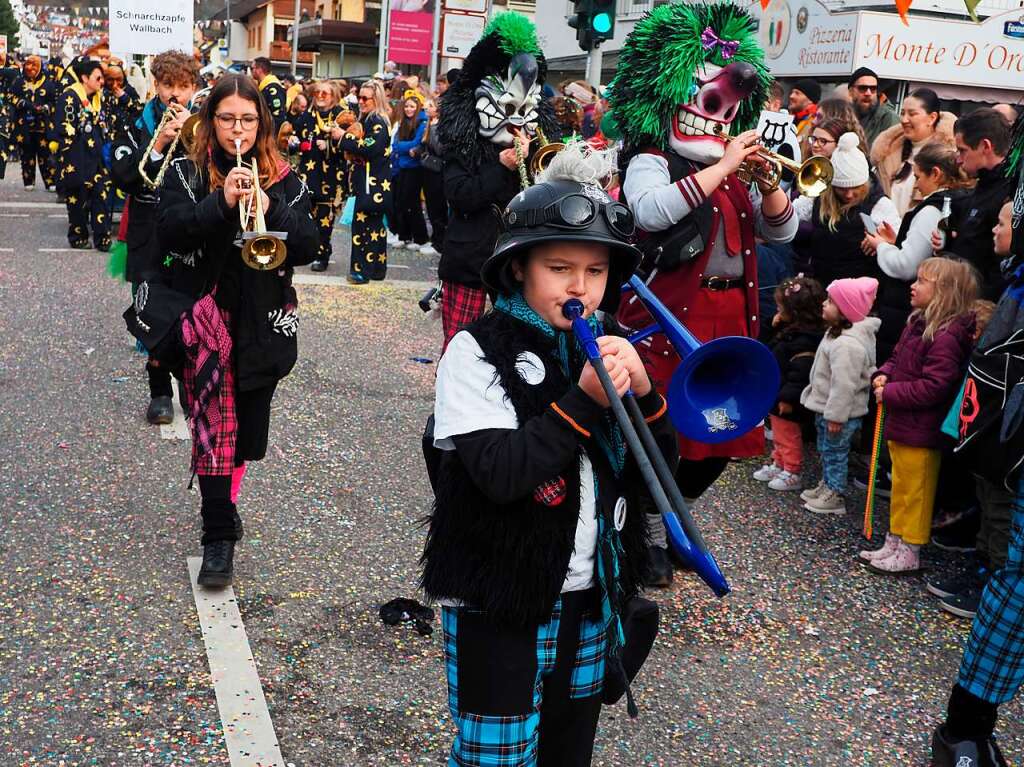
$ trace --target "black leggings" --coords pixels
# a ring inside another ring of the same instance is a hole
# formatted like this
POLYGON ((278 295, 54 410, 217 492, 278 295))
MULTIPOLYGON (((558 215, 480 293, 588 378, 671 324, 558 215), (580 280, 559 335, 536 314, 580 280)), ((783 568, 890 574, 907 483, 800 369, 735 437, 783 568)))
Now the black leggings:
POLYGON ((396 186, 394 203, 395 221, 395 233, 402 241, 411 241, 421 245, 426 243, 428 238, 421 200, 422 186, 422 168, 401 169, 395 181, 396 186))
POLYGON ((448 218, 448 207, 444 191, 442 172, 435 172, 424 169, 422 173, 424 195, 427 212, 432 227, 431 244, 439 252, 441 252, 448 218))
POLYGON ((684 498, 698 498, 715 482, 724 471, 729 462, 729 458, 719 457, 714 457, 698 460, 680 459, 675 475, 677 484, 684 498))

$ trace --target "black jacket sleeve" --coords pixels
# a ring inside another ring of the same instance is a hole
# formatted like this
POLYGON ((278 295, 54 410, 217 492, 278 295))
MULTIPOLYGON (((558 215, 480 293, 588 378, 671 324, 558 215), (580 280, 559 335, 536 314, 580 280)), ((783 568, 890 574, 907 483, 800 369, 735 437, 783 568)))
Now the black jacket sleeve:
POLYGON ((780 386, 778 400, 795 406, 800 404, 800 397, 809 382, 811 369, 814 359, 814 353, 804 353, 797 354, 789 360, 785 368, 780 386))
POLYGON ((166 175, 160 198, 157 227, 161 245, 167 250, 186 252, 202 249, 207 240, 222 232, 226 227, 238 230, 237 210, 229 209, 223 197, 223 191, 219 189, 206 195, 201 199, 195 200, 195 193, 183 180, 182 175, 194 172, 192 164, 185 160, 175 160, 166 175))
POLYGON ((531 494, 537 486, 566 470, 577 459, 579 444, 599 425, 604 409, 588 397, 577 385, 540 415, 530 419, 517 429, 488 429, 452 437, 458 456, 481 491, 496 503, 511 503, 531 494))
POLYGON ((471 172, 459 159, 449 157, 444 160, 444 188, 446 199, 453 209, 462 213, 473 213, 488 208, 497 201, 505 198, 507 189, 515 183, 515 174, 499 163, 485 163, 471 172))
POLYGON ((311 216, 310 196, 307 188, 293 172, 289 172, 283 183, 276 184, 268 193, 272 201, 271 205, 265 216, 268 230, 273 231, 287 232, 288 236, 286 241, 287 255, 286 263, 294 267, 309 264, 318 257, 319 237, 316 225, 311 216))
MULTIPOLYGON (((133 128, 128 128, 114 141, 111 154, 111 175, 116 185, 127 194, 136 195, 148 189, 144 184, 139 169, 139 164, 152 136, 133 128)), ((160 168, 161 162, 148 158, 145 167, 148 177, 155 180, 160 168)))

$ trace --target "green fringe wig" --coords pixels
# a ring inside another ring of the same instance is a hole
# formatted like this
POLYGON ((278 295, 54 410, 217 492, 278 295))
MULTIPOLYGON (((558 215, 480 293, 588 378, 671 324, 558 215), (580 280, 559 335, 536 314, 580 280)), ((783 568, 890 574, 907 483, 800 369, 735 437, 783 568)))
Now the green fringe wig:
POLYGON ((498 36, 500 48, 510 57, 523 52, 538 55, 542 53, 536 37, 536 30, 534 25, 526 16, 513 12, 502 12, 493 18, 484 30, 483 37, 495 32, 498 36))
POLYGON ((649 146, 666 149, 668 132, 679 105, 689 103, 696 93, 695 73, 704 62, 722 66, 735 62, 746 62, 758 71, 759 82, 753 93, 741 103, 731 132, 735 134, 756 127, 771 80, 750 16, 738 6, 724 2, 691 5, 673 4, 659 6, 651 11, 635 26, 622 47, 616 74, 610 86, 610 104, 625 140, 627 151, 649 146), (718 48, 708 51, 701 46, 701 34, 709 26, 720 39, 740 42, 734 58, 724 61, 718 48))

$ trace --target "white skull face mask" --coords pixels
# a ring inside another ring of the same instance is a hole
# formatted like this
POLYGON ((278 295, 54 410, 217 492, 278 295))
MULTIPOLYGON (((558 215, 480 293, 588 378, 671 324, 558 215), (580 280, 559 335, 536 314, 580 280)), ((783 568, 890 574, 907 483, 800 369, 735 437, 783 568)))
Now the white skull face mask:
POLYGON ((541 96, 541 86, 538 80, 538 68, 536 59, 531 54, 519 53, 511 61, 505 79, 493 75, 485 79, 475 90, 476 108, 480 124, 479 134, 497 145, 507 147, 513 144, 513 131, 523 131, 531 137, 535 134, 538 116, 537 109, 541 96))

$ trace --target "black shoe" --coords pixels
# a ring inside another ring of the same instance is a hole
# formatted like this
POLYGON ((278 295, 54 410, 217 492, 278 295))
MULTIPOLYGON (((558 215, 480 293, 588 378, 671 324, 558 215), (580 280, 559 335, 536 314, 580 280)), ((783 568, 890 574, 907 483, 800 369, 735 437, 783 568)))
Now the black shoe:
POLYGON ((983 741, 974 741, 968 740, 953 742, 947 740, 944 725, 939 727, 934 731, 932 741, 932 767, 1009 767, 993 737, 983 741))
POLYGON ((328 267, 328 262, 323 260, 316 260, 312 262, 310 267, 312 271, 319 272, 325 271, 328 267))
POLYGON ((973 620, 979 608, 985 584, 973 584, 963 591, 950 597, 940 599, 940 607, 945 611, 958 617, 973 620))
POLYGON ((171 396, 158 396, 152 398, 146 412, 146 418, 149 423, 153 425, 165 425, 173 422, 174 412, 171 396))
POLYGON ((233 571, 233 558, 235 541, 223 540, 206 544, 203 548, 203 561, 197 580, 199 585, 210 587, 223 587, 231 584, 233 571))
POLYGON ((946 551, 963 552, 974 552, 976 548, 976 540, 980 525, 980 514, 967 514, 955 522, 933 533, 931 541, 935 546, 946 551))
POLYGON ((650 587, 667 587, 673 582, 673 569, 668 557, 667 549, 657 546, 650 546, 648 550, 647 565, 645 580, 646 585, 650 587))
POLYGON ((109 252, 111 248, 111 240, 102 240, 94 244, 95 250, 102 252, 109 252))
POLYGON ((347 283, 354 285, 365 285, 370 281, 365 277, 350 273, 347 278, 347 283))
MULTIPOLYGON (((887 498, 891 498, 891 477, 889 473, 880 468, 876 475, 875 493, 876 497, 887 498)), ((853 483, 858 489, 866 491, 868 487, 870 475, 866 469, 862 474, 857 474, 854 478, 853 483)))
POLYGON ((74 249, 83 249, 81 250, 92 249, 88 240, 82 240, 80 241, 69 241, 70 247, 74 249))
POLYGON ((979 565, 963 570, 952 576, 931 578, 926 579, 925 585, 928 592, 942 599, 953 597, 979 585, 984 586, 990 574, 987 567, 979 565))

